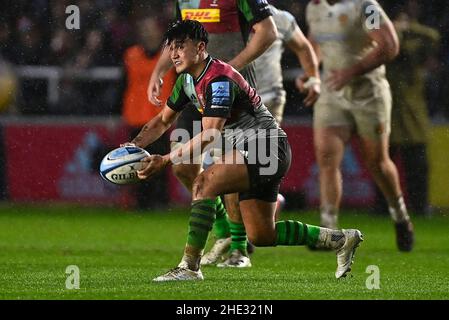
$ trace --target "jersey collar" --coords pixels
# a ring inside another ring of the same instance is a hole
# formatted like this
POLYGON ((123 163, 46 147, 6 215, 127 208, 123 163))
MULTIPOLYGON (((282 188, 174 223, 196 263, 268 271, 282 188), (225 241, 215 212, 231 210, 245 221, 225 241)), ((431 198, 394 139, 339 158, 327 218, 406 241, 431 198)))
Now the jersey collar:
POLYGON ((198 83, 203 78, 210 66, 212 62, 213 58, 209 55, 206 59, 207 62, 205 67, 204 69, 198 77, 199 78, 195 79, 195 83, 198 83))

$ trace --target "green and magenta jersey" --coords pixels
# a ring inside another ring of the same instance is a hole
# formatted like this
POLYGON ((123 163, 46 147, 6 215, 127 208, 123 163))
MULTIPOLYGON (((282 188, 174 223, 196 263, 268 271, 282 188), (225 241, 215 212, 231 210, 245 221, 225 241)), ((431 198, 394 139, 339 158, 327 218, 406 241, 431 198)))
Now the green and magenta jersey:
MULTIPOLYGON (((259 136, 282 137, 286 137, 285 133, 279 126, 271 114, 262 102, 255 89, 250 86, 243 76, 228 64, 209 56, 205 68, 199 77, 195 80, 190 74, 184 73, 179 75, 170 97, 167 102, 167 105, 176 112, 180 112, 185 108, 188 103, 193 103, 196 107, 203 117, 217 117, 227 119, 224 128, 224 132, 225 138, 230 138, 227 134, 226 129, 234 129, 234 133, 237 129, 247 132, 254 130, 254 135, 244 137, 249 140, 259 136)), ((232 137, 232 141, 237 142, 238 138, 232 137)))
MULTIPOLYGON (((272 15, 270 8, 266 0, 176 0, 176 20, 185 19, 196 20, 202 23, 209 34, 208 52, 214 56, 224 61, 229 61, 239 54, 243 50, 247 43, 253 24, 259 22, 272 15)), ((254 65, 251 64, 241 71, 243 75, 254 88, 256 84, 255 77, 254 65)))

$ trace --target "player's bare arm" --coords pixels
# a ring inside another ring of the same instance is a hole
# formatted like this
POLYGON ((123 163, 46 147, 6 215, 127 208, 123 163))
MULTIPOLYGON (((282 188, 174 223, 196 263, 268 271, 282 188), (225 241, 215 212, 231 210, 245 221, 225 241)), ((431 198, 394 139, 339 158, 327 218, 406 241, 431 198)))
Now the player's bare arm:
POLYGON ((321 49, 319 44, 309 32, 307 39, 311 45, 314 51, 315 55, 317 58, 318 66, 321 62, 322 58, 321 49))
POLYGON ((277 29, 274 21, 272 17, 270 16, 261 21, 254 24, 253 27, 254 34, 244 49, 235 57, 230 61, 228 63, 238 70, 242 70, 245 66, 253 61, 269 48, 274 41, 276 40, 277 36, 277 29))
POLYGON ((320 80, 318 59, 311 44, 303 34, 299 27, 296 27, 291 39, 285 44, 295 53, 299 60, 304 71, 304 77, 298 77, 296 82, 298 89, 302 92, 306 92, 307 96, 304 100, 305 106, 312 106, 317 100, 321 91, 320 90, 320 80))
POLYGON ((203 153, 207 146, 213 143, 218 139, 226 121, 226 118, 210 117, 205 117, 202 119, 203 131, 194 137, 181 147, 164 156, 160 155, 152 155, 141 160, 148 163, 145 169, 138 171, 138 177, 141 179, 147 179, 163 169, 167 166, 173 164, 181 163, 187 160, 192 160, 195 154, 199 154, 203 153))
POLYGON ((142 148, 144 148, 149 145, 155 141, 167 131, 177 118, 179 114, 171 109, 166 104, 161 112, 142 127, 141 131, 139 133, 130 143, 142 148))
POLYGON ((368 33, 370 39, 377 44, 365 57, 356 64, 348 68, 332 71, 330 77, 326 81, 330 89, 337 90, 337 91, 341 89, 355 77, 359 76, 371 71, 384 64, 394 59, 399 54, 399 42, 397 34, 391 21, 387 20, 378 29, 374 29, 368 33))
POLYGON ((172 66, 170 58, 169 48, 165 46, 163 47, 161 55, 151 76, 149 84, 147 91, 148 98, 151 103, 158 106, 162 106, 162 101, 158 99, 161 91, 162 81, 163 76, 165 75, 172 66))

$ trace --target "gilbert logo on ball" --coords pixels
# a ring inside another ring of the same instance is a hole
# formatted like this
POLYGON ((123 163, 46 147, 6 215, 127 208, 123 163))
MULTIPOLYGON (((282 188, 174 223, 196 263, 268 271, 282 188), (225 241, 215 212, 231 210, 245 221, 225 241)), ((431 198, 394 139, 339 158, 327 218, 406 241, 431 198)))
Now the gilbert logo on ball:
POLYGON ((121 147, 113 150, 106 155, 101 162, 100 167, 100 175, 106 180, 118 185, 131 184, 139 182, 137 171, 143 169, 144 163, 140 160, 151 155, 145 150, 141 148, 132 146, 127 146, 125 147, 121 147))

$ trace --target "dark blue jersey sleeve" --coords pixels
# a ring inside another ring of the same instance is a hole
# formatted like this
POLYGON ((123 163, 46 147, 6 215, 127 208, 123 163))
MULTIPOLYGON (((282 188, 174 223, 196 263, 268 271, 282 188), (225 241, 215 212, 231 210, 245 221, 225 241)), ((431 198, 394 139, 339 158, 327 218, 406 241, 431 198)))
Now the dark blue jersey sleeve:
POLYGON ((235 101, 235 96, 236 86, 233 81, 226 77, 219 77, 210 82, 206 90, 206 103, 203 116, 206 117, 211 117, 230 118, 233 105, 235 101))

